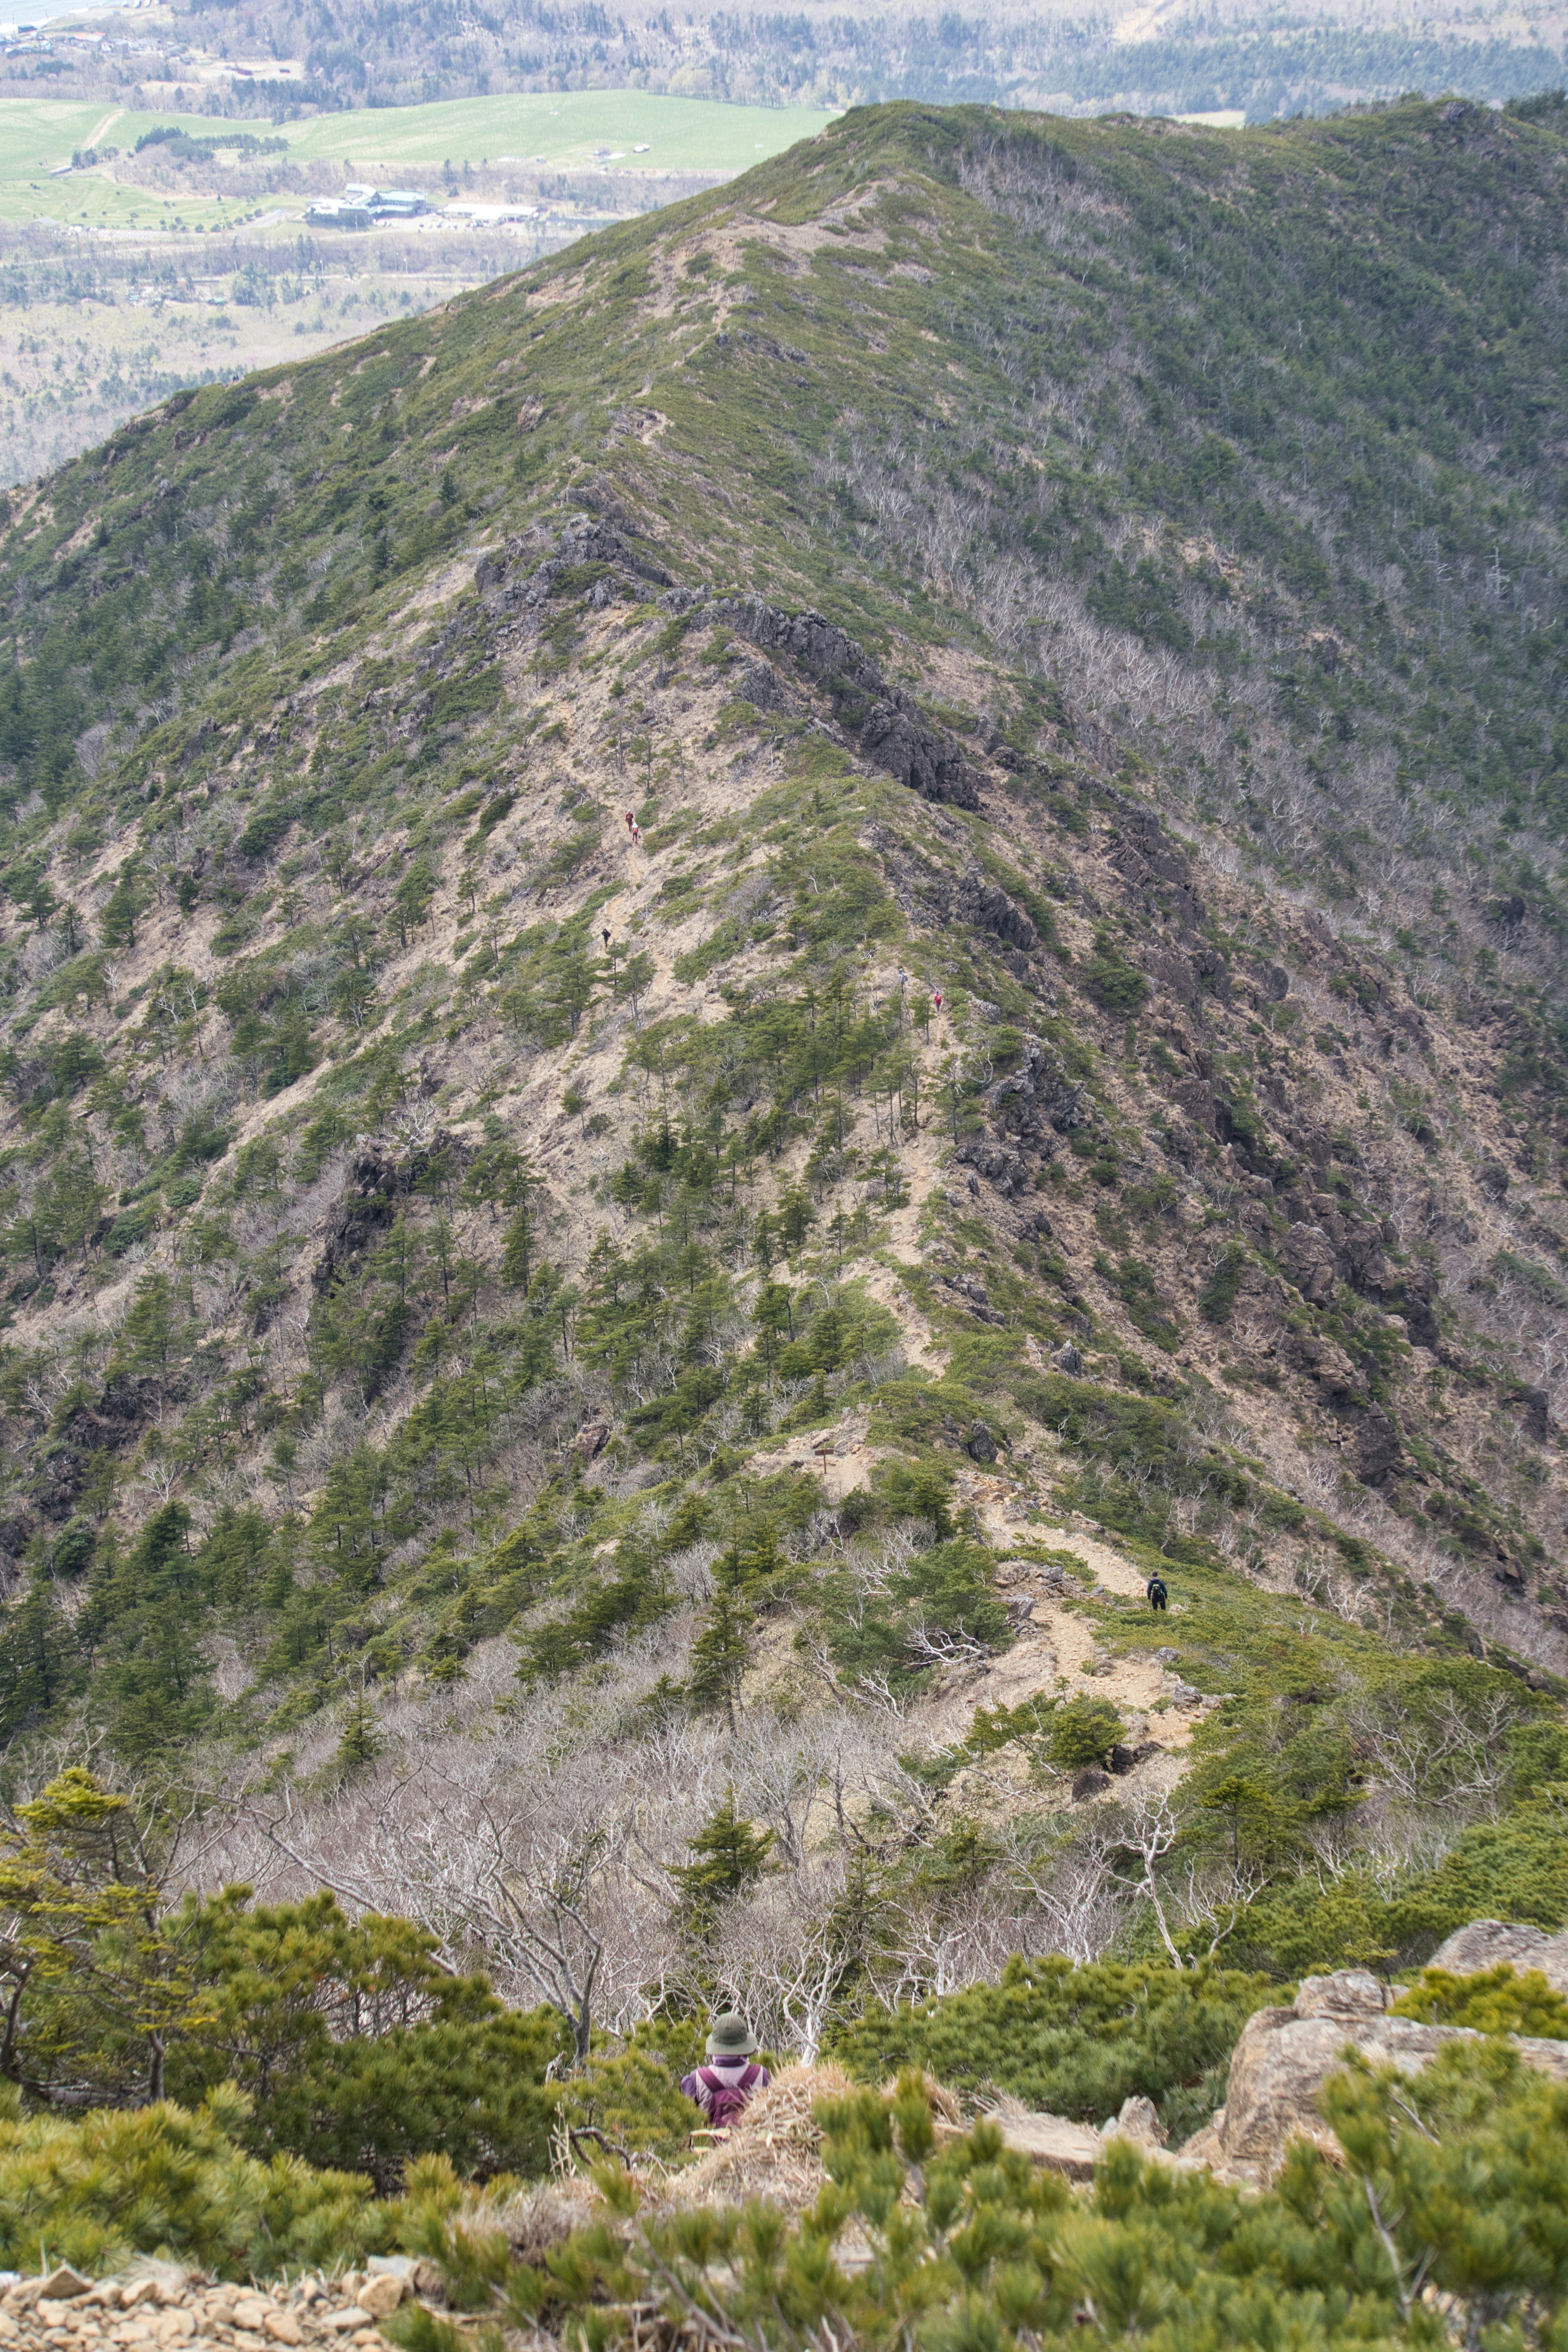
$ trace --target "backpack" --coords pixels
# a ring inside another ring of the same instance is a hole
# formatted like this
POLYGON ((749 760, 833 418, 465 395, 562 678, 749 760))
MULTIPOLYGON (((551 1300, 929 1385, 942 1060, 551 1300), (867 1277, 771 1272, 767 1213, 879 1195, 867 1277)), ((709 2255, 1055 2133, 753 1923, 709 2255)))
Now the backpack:
POLYGON ((717 2130, 729 2130, 744 2111, 763 2070, 751 2063, 736 2081, 729 2084, 706 2066, 698 2069, 698 2078, 708 2094, 708 2109, 710 2126, 717 2130))

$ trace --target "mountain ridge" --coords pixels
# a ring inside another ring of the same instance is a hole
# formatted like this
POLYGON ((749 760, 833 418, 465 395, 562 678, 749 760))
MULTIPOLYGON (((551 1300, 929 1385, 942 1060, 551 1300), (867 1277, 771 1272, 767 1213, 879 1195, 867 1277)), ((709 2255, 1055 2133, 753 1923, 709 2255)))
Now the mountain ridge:
POLYGON ((995 1973, 1006 1936, 1152 1937, 1152 1916, 1087 1870, 1110 1818, 1194 1865, 1182 1934, 1277 1976, 1367 1948, 1417 1953, 1490 1904, 1561 1922, 1548 1785, 1568 1656, 1559 1390, 1568 1316, 1563 1027, 1560 214, 1568 152, 1556 115, 1418 104, 1247 136, 900 107, 849 116, 803 152, 339 352, 172 403, 13 503, 0 562, 15 656, 0 703, 12 842, 4 872, 6 1307, 0 1705, 18 1791, 72 1748, 223 1793, 236 1818, 205 1869, 411 1916, 520 2000, 531 1981, 479 1859, 487 1806, 504 1811, 512 1875, 592 1851, 621 1923, 605 1997, 626 2022, 721 1772, 789 1859, 732 1913, 734 1951, 835 1917, 861 1862, 921 1917, 909 1983, 934 1981, 946 1903, 973 1972, 995 1973), (1168 1620, 1138 1601, 1153 1571, 1173 1587, 1168 1620))

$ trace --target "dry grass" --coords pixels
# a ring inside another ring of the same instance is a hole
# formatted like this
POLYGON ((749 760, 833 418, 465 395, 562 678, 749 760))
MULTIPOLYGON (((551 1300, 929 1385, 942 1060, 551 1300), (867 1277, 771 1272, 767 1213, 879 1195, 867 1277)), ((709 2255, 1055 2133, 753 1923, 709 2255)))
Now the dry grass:
POLYGON ((500 2206, 487 2206, 470 2220, 483 2229, 494 2229, 505 2237, 516 2257, 533 2263, 591 2221, 600 2195, 594 2182, 586 2177, 568 2176, 545 2180, 522 2190, 500 2206))
POLYGON ((667 2194, 670 2204, 739 2202, 760 2198, 792 2212, 809 2207, 827 2177, 818 2156, 822 2134, 814 2111, 820 2100, 852 2096, 858 2086, 837 2066, 786 2066, 751 2104, 727 2140, 715 2146, 694 2165, 670 2179, 667 2194))

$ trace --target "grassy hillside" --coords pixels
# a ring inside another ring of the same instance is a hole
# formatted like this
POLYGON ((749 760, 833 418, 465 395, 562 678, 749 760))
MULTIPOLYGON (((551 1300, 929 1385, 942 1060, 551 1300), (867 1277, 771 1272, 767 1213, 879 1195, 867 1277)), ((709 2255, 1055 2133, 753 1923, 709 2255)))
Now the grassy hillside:
POLYGON ((732 174, 818 131, 828 118, 819 110, 725 106, 628 89, 514 96, 378 110, 349 123, 333 115, 271 125, 226 124, 207 114, 43 100, 0 100, 0 218, 19 222, 47 221, 91 227, 231 228, 268 210, 249 183, 257 170, 296 214, 317 189, 309 173, 287 176, 288 166, 330 165, 331 193, 354 177, 405 177, 443 194, 442 167, 511 163, 579 173, 604 163, 621 173, 732 174), (230 138, 217 157, 250 166, 247 173, 222 201, 212 171, 171 170, 156 186, 113 167, 157 128, 178 129, 200 143, 230 138), (89 152, 93 159, 64 177, 58 169, 89 152))
MULTIPOLYGON (((1568 1326, 1563 1001, 1562 109, 1410 104, 1244 136, 903 106, 858 113, 735 183, 331 355, 173 401, 14 502, 0 559, 13 663, 5 679, 5 1600, 0 1712, 17 1796, 71 1758, 141 1784, 160 1886, 247 1884, 416 1918, 446 1961, 572 2023, 656 2032, 726 1990, 797 2050, 1037 1953, 1227 1965, 1279 1980, 1334 1958, 1408 1965, 1468 1916, 1565 1916, 1557 1816, 1568 1621, 1557 1389, 1568 1326), (194 1850, 171 1788, 214 1801, 194 1850)), ((634 2043, 603 2098, 637 2107, 665 2062, 634 2043)), ((1209 2056, 1170 2092, 1188 2122, 1219 2094, 1209 2056)))

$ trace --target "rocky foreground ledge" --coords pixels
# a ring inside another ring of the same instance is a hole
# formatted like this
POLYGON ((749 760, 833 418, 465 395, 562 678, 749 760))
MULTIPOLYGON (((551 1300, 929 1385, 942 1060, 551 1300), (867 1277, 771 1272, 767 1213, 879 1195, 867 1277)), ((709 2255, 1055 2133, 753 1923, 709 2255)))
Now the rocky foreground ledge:
POLYGON ((407 2257, 372 2257, 364 2269, 332 2277, 308 2274, 293 2284, 237 2286, 161 2263, 142 2263, 122 2275, 92 2281, 65 2265, 41 2276, 0 2275, 0 2347, 49 2347, 51 2352, 87 2352, 89 2347, 156 2347, 202 2344, 238 2347, 238 2352, 276 2352, 276 2347, 345 2346, 391 2352, 378 2325, 424 2284, 418 2274, 427 2267, 407 2257))

